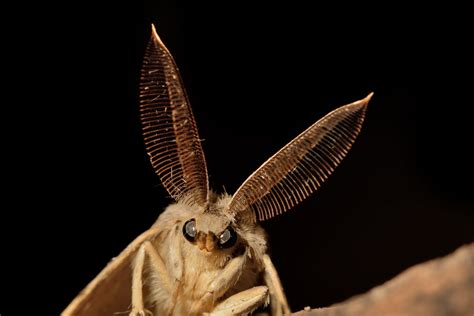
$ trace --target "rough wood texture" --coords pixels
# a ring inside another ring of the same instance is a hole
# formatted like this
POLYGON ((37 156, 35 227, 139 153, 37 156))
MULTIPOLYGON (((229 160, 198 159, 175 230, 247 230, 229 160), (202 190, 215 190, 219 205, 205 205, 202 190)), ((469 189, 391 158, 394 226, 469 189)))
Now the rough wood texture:
POLYGON ((411 267, 393 279, 380 286, 374 288, 368 292, 327 308, 315 309, 307 311, 301 311, 293 314, 303 316, 343 316, 350 315, 377 316, 381 315, 390 316, 408 316, 412 315, 449 316, 457 315, 468 316, 474 316, 474 242, 460 248, 450 255, 443 258, 436 259, 411 267))

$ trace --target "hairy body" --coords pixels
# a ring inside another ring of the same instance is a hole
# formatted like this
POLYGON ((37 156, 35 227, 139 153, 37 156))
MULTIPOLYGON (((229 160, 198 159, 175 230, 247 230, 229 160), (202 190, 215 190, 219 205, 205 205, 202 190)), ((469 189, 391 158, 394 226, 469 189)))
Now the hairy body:
POLYGON ((211 203, 207 210, 184 199, 167 207, 153 226, 160 227, 160 232, 151 242, 157 253, 163 262, 173 290, 168 293, 160 272, 156 270, 150 260, 145 261, 145 274, 149 282, 145 286, 145 296, 146 306, 153 306, 154 315, 182 315, 187 313, 198 314, 211 311, 221 302, 235 294, 265 283, 262 273, 264 269, 263 258, 267 249, 265 234, 264 230, 256 223, 236 223, 233 217, 223 211, 232 198, 228 195, 217 195, 212 192, 211 203), (230 224, 237 234, 237 240, 232 247, 224 249, 216 247, 217 240, 209 240, 208 236, 212 234, 216 236, 225 230, 230 224), (183 226, 189 219, 195 219, 197 235, 207 234, 205 238, 198 239, 194 242, 190 242, 183 237, 183 226), (235 268, 225 274, 225 268, 234 260, 235 268))

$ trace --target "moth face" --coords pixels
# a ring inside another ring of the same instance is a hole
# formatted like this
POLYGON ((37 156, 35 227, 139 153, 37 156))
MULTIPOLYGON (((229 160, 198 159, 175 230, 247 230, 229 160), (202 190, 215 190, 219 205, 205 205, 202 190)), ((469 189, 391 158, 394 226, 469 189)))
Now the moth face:
POLYGON ((183 237, 203 251, 209 253, 231 248, 236 244, 238 237, 236 232, 232 225, 232 224, 228 217, 216 214, 208 213, 202 213, 193 218, 191 218, 185 222, 182 229, 183 237))

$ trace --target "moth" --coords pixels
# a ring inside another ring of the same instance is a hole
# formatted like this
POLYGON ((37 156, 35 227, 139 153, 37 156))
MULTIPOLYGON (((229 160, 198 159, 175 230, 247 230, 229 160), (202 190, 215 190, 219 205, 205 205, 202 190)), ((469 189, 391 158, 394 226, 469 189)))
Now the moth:
POLYGON ((149 230, 140 235, 118 256, 111 261, 63 311, 62 315, 194 315, 226 315, 247 314, 265 306, 273 316, 291 312, 276 270, 267 252, 266 235, 259 223, 292 209, 321 186, 347 154, 360 131, 371 96, 336 109, 312 125, 273 155, 245 180, 233 195, 217 193, 209 189, 207 167, 195 120, 175 61, 152 25, 152 34, 145 53, 140 80, 140 114, 145 145, 152 165, 161 182, 175 202, 166 208, 149 230))

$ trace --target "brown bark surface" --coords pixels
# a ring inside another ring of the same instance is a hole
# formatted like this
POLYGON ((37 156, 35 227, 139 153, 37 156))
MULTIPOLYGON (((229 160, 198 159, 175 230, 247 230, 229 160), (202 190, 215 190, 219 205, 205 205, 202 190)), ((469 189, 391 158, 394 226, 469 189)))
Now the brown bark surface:
POLYGON ((389 316, 408 316, 412 315, 447 316, 457 315, 468 316, 474 316, 474 243, 459 248, 453 253, 445 257, 433 260, 413 266, 386 283, 376 287, 364 294, 356 296, 344 302, 336 304, 330 307, 297 312, 293 315, 306 316, 344 316, 349 315, 378 316, 382 315, 389 316))

